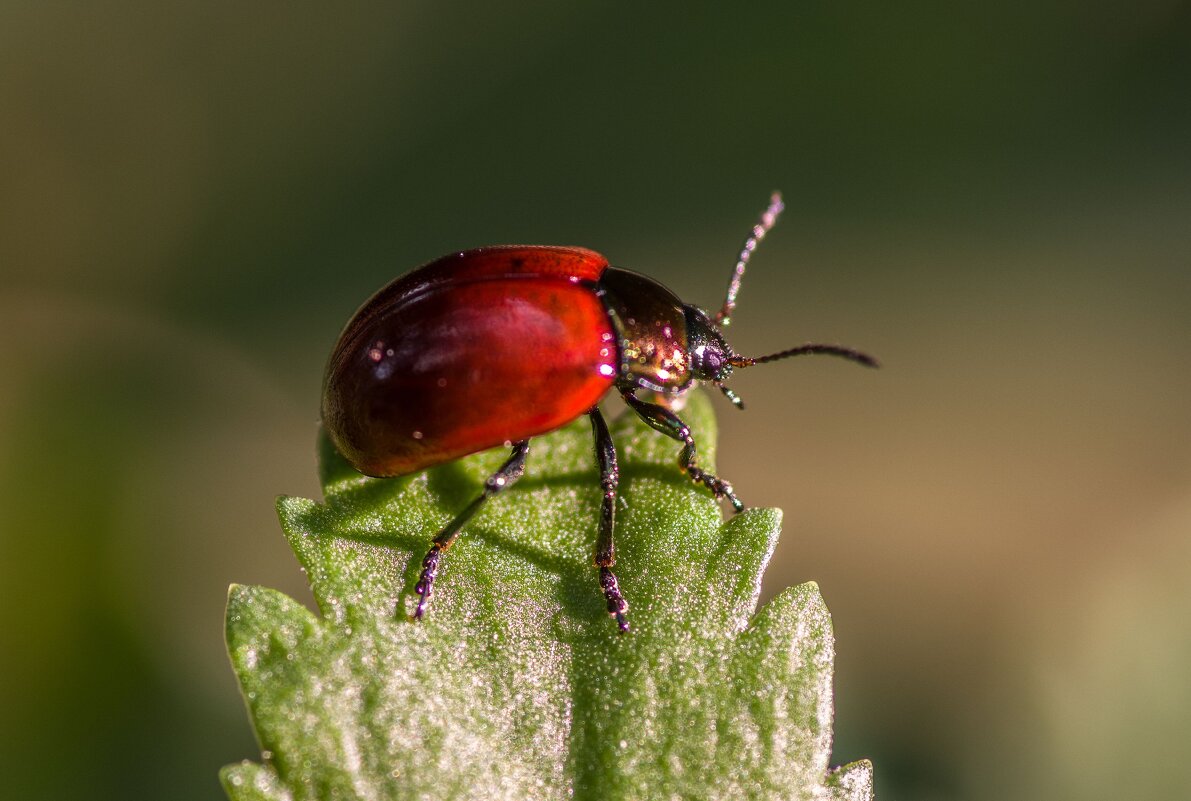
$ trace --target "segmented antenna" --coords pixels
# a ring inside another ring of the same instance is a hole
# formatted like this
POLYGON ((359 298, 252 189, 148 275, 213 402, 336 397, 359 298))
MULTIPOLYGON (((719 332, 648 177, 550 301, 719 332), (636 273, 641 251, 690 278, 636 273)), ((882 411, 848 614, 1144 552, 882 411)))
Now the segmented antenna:
POLYGON ((751 358, 734 355, 728 359, 728 363, 737 368, 743 368, 800 355, 831 355, 847 359, 869 367, 879 367, 879 362, 871 356, 855 349, 840 346, 812 343, 760 357, 751 358))
POLYGON ((734 268, 728 287, 724 303, 721 309, 715 316, 715 322, 721 326, 729 326, 731 317, 736 305, 736 300, 747 264, 758 244, 775 224, 784 207, 780 191, 775 191, 771 196, 769 203, 758 222, 752 229, 751 235, 746 239, 734 268))

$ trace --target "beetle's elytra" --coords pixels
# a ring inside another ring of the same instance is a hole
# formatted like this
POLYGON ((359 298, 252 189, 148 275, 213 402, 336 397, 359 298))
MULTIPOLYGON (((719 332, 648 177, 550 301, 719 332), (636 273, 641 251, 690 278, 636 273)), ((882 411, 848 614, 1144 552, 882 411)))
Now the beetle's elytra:
POLYGON ((610 266, 605 256, 584 248, 522 245, 488 247, 447 255, 394 280, 368 300, 347 324, 332 353, 325 378, 322 411, 323 424, 338 450, 360 473, 382 477, 403 475, 503 444, 512 444, 512 456, 487 480, 483 492, 435 537, 422 565, 415 618, 426 612, 442 555, 487 499, 511 486, 523 474, 530 439, 553 430, 586 413, 591 421, 604 496, 594 554, 609 613, 626 632, 628 606, 615 577, 614 521, 618 476, 615 447, 597 404, 611 388, 652 428, 683 443, 678 462, 685 474, 740 511, 743 507, 729 483, 699 467, 695 440, 689 428, 665 402, 700 382, 711 382, 741 409, 741 400, 724 385, 734 369, 804 354, 829 354, 874 367, 875 360, 859 351, 831 345, 809 344, 754 359, 739 356, 727 345, 721 330, 729 322, 746 264, 784 207, 777 192, 740 250, 722 309, 714 316, 683 302, 664 286, 638 273, 610 266))

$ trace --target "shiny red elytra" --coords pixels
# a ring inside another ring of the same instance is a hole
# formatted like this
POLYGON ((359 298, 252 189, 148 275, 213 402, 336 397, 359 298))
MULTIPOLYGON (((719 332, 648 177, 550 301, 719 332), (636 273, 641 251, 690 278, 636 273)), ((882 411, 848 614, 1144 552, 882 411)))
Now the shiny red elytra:
POLYGON ((852 349, 812 343, 754 359, 738 356, 723 338, 750 255, 784 208, 777 192, 740 250, 722 309, 714 316, 683 302, 661 284, 637 273, 610 266, 606 257, 584 248, 522 245, 486 247, 447 255, 396 279, 368 300, 347 324, 332 353, 325 378, 322 415, 325 428, 340 453, 362 474, 380 477, 400 476, 500 445, 512 446, 512 456, 486 482, 483 492, 435 537, 422 564, 415 619, 426 612, 442 555, 488 498, 510 487, 524 472, 530 438, 552 431, 585 414, 590 417, 604 494, 594 558, 609 613, 626 632, 628 607, 614 575, 614 520, 618 478, 615 447, 597 404, 611 388, 651 427, 683 444, 678 463, 688 476, 740 511, 743 507, 729 483, 700 468, 692 431, 666 403, 700 382, 711 382, 741 409, 741 400, 724 385, 734 369, 804 354, 829 354, 876 367, 875 359, 852 349))

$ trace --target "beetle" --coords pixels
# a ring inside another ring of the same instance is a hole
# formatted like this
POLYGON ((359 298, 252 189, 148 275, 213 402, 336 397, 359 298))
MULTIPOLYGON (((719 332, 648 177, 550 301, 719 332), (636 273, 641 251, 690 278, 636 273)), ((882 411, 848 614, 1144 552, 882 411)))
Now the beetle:
POLYGON ((622 632, 629 630, 627 603, 615 575, 614 525, 619 476, 615 447, 598 402, 613 389, 650 427, 682 443, 678 464, 688 477, 739 512, 744 508, 730 483, 701 468, 693 433, 668 403, 701 381, 714 385, 739 409, 744 404, 724 383, 735 369, 805 354, 833 355, 875 368, 877 361, 860 351, 834 345, 808 344, 752 359, 737 355, 724 339, 748 261, 783 209, 780 193, 775 193, 740 250, 721 310, 712 316, 644 275, 610 265, 603 255, 581 247, 510 245, 455 252, 420 267, 384 286, 356 312, 342 332, 329 359, 323 389, 322 422, 334 446, 358 472, 378 478, 404 475, 497 446, 512 447, 511 457, 485 481, 484 490, 437 534, 421 564, 414 619, 426 613, 443 554, 486 501, 511 487, 524 473, 531 438, 555 430, 582 415, 590 417, 603 495, 593 560, 608 612, 622 632))

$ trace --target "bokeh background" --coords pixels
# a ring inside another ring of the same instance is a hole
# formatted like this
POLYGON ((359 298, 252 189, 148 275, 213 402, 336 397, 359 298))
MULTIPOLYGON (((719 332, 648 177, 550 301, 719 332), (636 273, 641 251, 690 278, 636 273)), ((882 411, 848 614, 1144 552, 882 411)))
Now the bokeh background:
POLYGON ((309 598, 271 510, 277 493, 317 495, 313 450, 323 359, 357 303, 396 274, 449 250, 502 242, 584 244, 661 279, 686 298, 715 307, 739 243, 773 188, 785 190, 788 212, 754 260, 731 333, 739 350, 758 354, 811 339, 846 343, 880 355, 886 368, 875 374, 826 358, 746 371, 734 383, 750 410, 722 409, 721 469, 749 504, 784 507, 786 527, 765 591, 816 578, 833 612, 838 642, 835 761, 873 758, 881 800, 1187 798, 1191 790, 1191 7, 1176 0, 975 3, 503 4, 393 3, 369 8, 204 2, 5 3, 0 11, 0 684, 0 775, 10 799, 218 798, 217 767, 257 753, 222 645, 222 611, 228 582, 264 583, 309 598))

